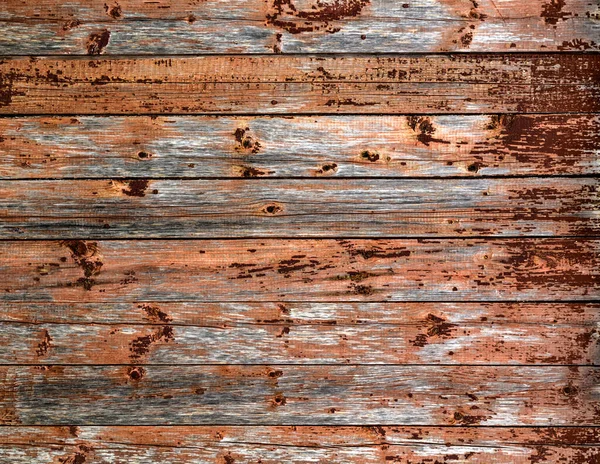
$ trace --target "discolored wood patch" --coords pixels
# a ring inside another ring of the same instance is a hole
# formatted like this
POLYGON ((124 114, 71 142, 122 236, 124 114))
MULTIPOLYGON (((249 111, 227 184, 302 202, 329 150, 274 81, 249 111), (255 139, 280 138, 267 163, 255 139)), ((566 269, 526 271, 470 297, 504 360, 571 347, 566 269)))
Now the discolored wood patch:
POLYGON ((47 301, 66 302, 175 301, 421 301, 586 300, 597 300, 600 288, 598 242, 588 238, 506 239, 460 239, 335 240, 302 240, 292 239, 100 241, 94 242, 101 260, 94 263, 100 267, 91 286, 81 285, 82 267, 68 257, 68 251, 59 241, 0 241, 1 269, 4 275, 2 301, 47 301), (46 263, 57 263, 52 272, 40 276, 37 265, 46 263))
MULTIPOLYGON (((600 206, 597 179, 536 178, 532 179, 354 180, 266 180, 249 183, 243 180, 222 181, 206 180, 151 180, 17 181, 0 181, 0 209, 5 212, 4 224, 0 226, 0 238, 65 238, 85 236, 91 238, 191 238, 295 236, 316 237, 394 237, 543 236, 550 235, 586 236, 598 234, 600 221, 595 215, 600 206), (47 205, 61 205, 49 212, 47 205)), ((97 269, 86 269, 86 278, 92 278, 97 269)))
MULTIPOLYGON (((599 54, 542 54, 490 55, 474 54, 462 56, 435 55, 375 57, 234 56, 175 57, 164 59, 142 58, 121 59, 54 57, 36 59, 8 58, 0 62, 0 78, 4 91, 0 114, 144 114, 167 113, 200 114, 212 113, 259 114, 314 114, 347 114, 462 113, 466 114, 515 112, 522 113, 594 112, 600 110, 599 54)), ((431 128, 422 123, 411 125, 424 145, 436 139, 431 128)))
POLYGON ((461 177, 515 175, 597 174, 600 168, 597 162, 597 148, 600 144, 600 118, 595 115, 507 115, 388 116, 250 117, 136 117, 30 117, 0 118, 0 177, 5 178, 95 178, 230 177, 237 178, 270 177, 461 177), (426 122, 426 132, 420 129, 426 122))

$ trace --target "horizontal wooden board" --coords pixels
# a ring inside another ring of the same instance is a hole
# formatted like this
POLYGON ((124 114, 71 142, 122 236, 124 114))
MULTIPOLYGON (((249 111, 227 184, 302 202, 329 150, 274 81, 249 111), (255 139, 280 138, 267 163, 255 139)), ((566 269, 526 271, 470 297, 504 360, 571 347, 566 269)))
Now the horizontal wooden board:
POLYGON ((517 0, 414 0, 403 3, 392 0, 285 0, 234 0, 225 3, 217 0, 154 1, 130 0, 99 2, 84 0, 65 2, 58 0, 39 0, 32 4, 18 0, 5 0, 0 11, 0 23, 4 33, 0 45, 0 54, 46 54, 50 53, 95 54, 238 53, 325 52, 334 53, 407 51, 411 52, 452 51, 526 51, 597 50, 600 33, 598 4, 587 0, 535 0, 524 3, 517 0))
POLYGON ((0 364, 124 364, 129 363, 174 364, 250 364, 255 363, 320 364, 376 363, 391 364, 413 363, 422 364, 595 364, 598 354, 598 323, 600 319, 600 306, 593 304, 422 304, 357 303, 353 304, 225 303, 220 304, 144 303, 122 304, 17 304, 0 306, 0 364))
POLYGON ((0 60, 0 114, 116 114, 179 113, 193 114, 212 113, 363 113, 367 114, 519 112, 539 113, 588 112, 600 111, 600 54, 520 54, 516 55, 400 56, 227 56, 124 58, 120 59, 71 57, 7 58, 0 60))
POLYGON ((0 416, 5 424, 40 425, 153 425, 157 424, 238 425, 597 425, 600 405, 600 395, 597 385, 600 380, 600 370, 591 367, 521 366, 311 366, 269 365, 221 366, 4 366, 0 367, 3 391, 0 401, 0 416))
POLYGON ((247 237, 379 237, 560 235, 581 236, 597 235, 600 231, 600 183, 597 179, 579 178, 529 178, 525 179, 330 180, 124 180, 46 180, 0 181, 0 208, 3 218, 0 228, 0 238, 64 239, 81 237, 94 238, 192 238, 247 237))
POLYGON ((249 463, 278 464, 282 463, 301 464, 312 462, 371 464, 384 462, 496 464, 567 463, 588 464, 600 458, 600 430, 592 427, 575 428, 553 427, 520 428, 468 427, 384 427, 265 426, 153 426, 129 427, 125 426, 37 427, 14 426, 0 428, 0 448, 11 463, 52 462, 75 462, 78 457, 82 463, 147 462, 187 463, 192 462, 213 462, 221 464, 249 463))
POLYGON ((156 301, 420 301, 583 300, 596 300, 600 295, 600 241, 591 239, 519 239, 291 240, 269 239, 220 240, 62 241, 0 241, 0 272, 3 276, 2 301, 113 302, 149 300, 156 301))
POLYGON ((97 178, 116 177, 139 178, 184 177, 399 177, 594 174, 600 173, 600 115, 510 115, 366 116, 275 117, 181 116, 162 117, 140 116, 20 117, 0 118, 0 178, 97 178))

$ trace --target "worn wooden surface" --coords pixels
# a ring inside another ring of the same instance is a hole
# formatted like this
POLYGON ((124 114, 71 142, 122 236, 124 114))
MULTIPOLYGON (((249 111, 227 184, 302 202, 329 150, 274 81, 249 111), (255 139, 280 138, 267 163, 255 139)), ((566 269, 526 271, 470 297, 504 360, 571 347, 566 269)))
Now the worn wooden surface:
POLYGON ((313 237, 366 237, 463 236, 592 235, 600 232, 598 179, 562 178, 537 178, 533 179, 403 180, 272 180, 260 182, 200 180, 95 180, 73 181, 0 181, 0 209, 5 215, 0 229, 0 238, 186 238, 302 236, 313 237))
POLYGON ((11 463, 50 462, 54 459, 64 462, 94 462, 103 463, 126 462, 213 462, 221 464, 259 461, 266 464, 321 462, 340 462, 356 464, 372 464, 384 462, 408 462, 419 463, 440 462, 488 464, 493 463, 527 464, 544 462, 591 463, 598 459, 599 430, 595 428, 549 427, 526 428, 399 426, 356 427, 276 426, 242 426, 132 427, 122 426, 104 427, 92 426, 36 427, 14 426, 7 430, 0 429, 1 446, 11 463))
POLYGON ((126 58, 6 58, 0 65, 0 114, 126 114, 171 113, 199 114, 208 113, 360 113, 365 114, 526 112, 535 113, 600 111, 600 54, 554 54, 484 55, 436 55, 368 57, 294 56, 229 56, 126 58))
POLYGON ((0 179, 62 178, 186 178, 219 177, 223 178, 272 177, 438 177, 583 175, 600 173, 600 117, 590 114, 555 114, 550 115, 444 115, 414 117, 408 116, 325 116, 263 117, 165 116, 26 117, 0 118, 0 179))
POLYGON ((233 366, 179 366, 134 365, 106 366, 0 366, 0 376, 4 385, 3 396, 0 400, 0 416, 5 424, 42 425, 151 425, 159 423, 211 425, 355 425, 506 425, 597 425, 600 400, 597 384, 600 379, 599 368, 555 366, 533 367, 485 366, 384 366, 368 365, 330 366, 255 365, 233 366))
POLYGON ((598 353, 598 327, 600 307, 595 304, 466 304, 316 303, 312 304, 278 303, 249 304, 221 303, 160 303, 105 304, 64 304, 6 305, 0 324, 0 342, 5 349, 0 355, 0 364, 80 364, 93 365, 139 363, 166 364, 233 364, 237 363, 340 364, 358 363, 391 364, 405 363, 428 364, 594 364, 598 353))
POLYGON ((530 300, 597 300, 600 292, 600 241, 591 239, 513 239, 296 240, 272 239, 219 240, 63 241, 0 241, 0 270, 4 275, 2 301, 116 302, 130 300, 183 301, 475 301, 530 300))
POLYGON ((598 50, 600 32, 598 3, 588 0, 535 0, 527 2, 516 0, 415 0, 404 2, 389 0, 291 0, 177 1, 111 0, 106 2, 45 0, 30 2, 19 0, 5 0, 0 8, 0 23, 4 33, 0 41, 0 54, 153 54, 325 52, 330 53, 365 53, 455 51, 543 51, 598 50))
POLYGON ((0 463, 73 464, 142 462, 238 464, 242 463, 585 464, 600 462, 600 252, 598 178, 600 171, 600 3, 587 0, 290 0, 176 1, 4 0, 0 6, 0 463))

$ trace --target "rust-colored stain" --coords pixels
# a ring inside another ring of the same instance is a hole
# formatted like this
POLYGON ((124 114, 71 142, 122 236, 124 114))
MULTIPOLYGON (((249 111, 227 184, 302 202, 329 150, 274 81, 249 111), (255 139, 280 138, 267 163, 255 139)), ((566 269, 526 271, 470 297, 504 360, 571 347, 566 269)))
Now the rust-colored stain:
POLYGON ((105 462, 241 463, 586 464, 600 463, 600 180, 600 82, 599 5, 577 0, 261 0, 107 1, 6 0, 0 15, 0 412, 0 462, 90 464, 105 462))

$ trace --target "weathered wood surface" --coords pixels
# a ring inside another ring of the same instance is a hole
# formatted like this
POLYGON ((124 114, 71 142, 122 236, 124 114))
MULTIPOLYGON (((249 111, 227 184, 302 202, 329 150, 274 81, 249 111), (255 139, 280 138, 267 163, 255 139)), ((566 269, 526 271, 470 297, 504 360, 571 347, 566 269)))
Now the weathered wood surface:
POLYGON ((332 427, 300 426, 296 427, 232 426, 149 426, 131 427, 126 426, 36 427, 14 426, 0 429, 0 448, 11 463, 51 462, 82 463, 147 462, 189 463, 214 462, 219 464, 260 463, 267 464, 321 462, 333 463, 374 464, 384 462, 496 464, 565 463, 578 464, 589 464, 600 458, 600 430, 594 427, 576 428, 554 427, 518 428, 470 427, 332 427))
POLYGON ((100 2, 81 0, 66 2, 58 0, 39 0, 35 2, 5 0, 0 7, 0 22, 3 32, 0 42, 0 54, 160 54, 321 52, 332 53, 363 52, 370 53, 395 51, 414 52, 453 51, 521 51, 597 50, 600 33, 598 4, 588 0, 537 0, 526 2, 515 0, 415 0, 405 3, 392 0, 289 0, 181 1, 159 1, 127 0, 100 2))
POLYGON ((598 356, 598 323, 600 318, 599 305, 550 304, 357 304, 226 304, 177 304, 136 303, 117 305, 64 305, 38 304, 30 311, 20 305, 3 304, 1 311, 4 321, 0 323, 0 364, 86 364, 91 365, 140 363, 163 364, 256 364, 275 363, 300 364, 378 364, 416 363, 421 364, 595 364, 598 356), (12 320, 36 318, 42 309, 50 315, 41 314, 42 318, 60 322, 16 322, 12 320), (77 322, 77 311, 89 310, 85 318, 93 323, 77 322), (104 322, 132 318, 135 322, 104 322), (105 309, 109 315, 99 314, 105 309), (521 316, 527 310, 528 317, 521 316))
POLYGON ((600 174, 600 115, 446 115, 417 117, 403 116, 344 116, 294 117, 134 116, 26 117, 0 118, 0 178, 104 178, 108 177, 143 178, 179 177, 402 177, 591 174, 600 174))
POLYGON ((576 300, 597 300, 600 294, 600 242, 592 239, 499 239, 295 240, 267 239, 221 240, 61 241, 0 241, 0 269, 4 301, 113 302, 148 300, 157 301, 427 301, 576 300))
POLYGON ((0 114, 114 114, 181 113, 192 114, 215 113, 362 113, 367 114, 521 112, 537 113, 590 112, 600 111, 600 54, 507 55, 489 55, 437 55, 367 57, 363 56, 228 56, 125 58, 120 59, 68 57, 58 58, 6 58, 0 62, 0 114))
POLYGON ((589 367, 544 366, 356 366, 299 366, 273 365, 218 366, 1 366, 0 374, 3 384, 3 395, 0 399, 0 416, 5 424, 42 425, 154 425, 159 423, 201 425, 460 425, 592 425, 598 424, 600 369, 589 367))
POLYGON ((250 182, 246 180, 70 180, 0 181, 0 238, 68 239, 81 237, 94 238, 121 238, 324 237, 512 236, 547 235, 589 236, 600 233, 600 181, 588 178, 528 178, 524 179, 330 180, 263 180, 250 182))

